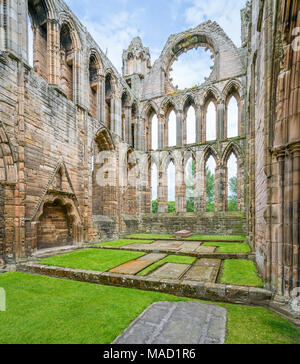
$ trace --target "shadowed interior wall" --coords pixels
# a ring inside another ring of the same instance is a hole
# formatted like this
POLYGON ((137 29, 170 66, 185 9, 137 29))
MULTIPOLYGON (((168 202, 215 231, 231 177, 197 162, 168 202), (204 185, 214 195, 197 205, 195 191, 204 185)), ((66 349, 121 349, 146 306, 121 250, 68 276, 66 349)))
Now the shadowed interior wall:
POLYGON ((40 218, 38 225, 37 241, 38 249, 50 248, 63 246, 72 244, 72 224, 71 220, 68 216, 68 212, 66 207, 61 205, 61 204, 58 200, 57 202, 45 204, 42 215, 40 218))

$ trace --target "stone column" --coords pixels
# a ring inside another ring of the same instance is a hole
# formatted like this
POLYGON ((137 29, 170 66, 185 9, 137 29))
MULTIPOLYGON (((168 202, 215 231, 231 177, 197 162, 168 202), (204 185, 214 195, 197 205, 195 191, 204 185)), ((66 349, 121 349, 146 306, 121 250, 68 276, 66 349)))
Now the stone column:
POLYGON ((125 132, 124 139, 126 143, 131 144, 131 111, 131 107, 130 106, 126 106, 125 111, 125 132))
POLYGON ((60 51, 59 30, 59 26, 56 20, 47 20, 47 34, 48 40, 47 44, 48 52, 48 78, 50 84, 58 86, 60 83, 60 51))
POLYGON ((187 113, 185 112, 183 112, 182 117, 182 145, 186 145, 187 143, 187 113))
POLYGON ((166 120, 166 116, 164 116, 164 122, 165 120, 164 125, 164 148, 168 147, 169 142, 168 138, 169 128, 169 123, 167 119, 166 120))
POLYGON ((184 176, 184 164, 182 160, 181 165, 176 165, 175 168, 175 208, 177 213, 182 213, 186 212, 186 188, 184 176))
POLYGON ((183 144, 183 131, 182 127, 183 119, 183 112, 182 110, 178 110, 176 114, 176 132, 177 141, 176 143, 177 147, 181 147, 183 144))
POLYGON ((163 149, 164 147, 164 125, 165 121, 164 119, 164 115, 159 115, 158 118, 158 149, 163 149))
POLYGON ((299 262, 300 262, 299 257, 300 251, 299 242, 300 238, 299 233, 300 210, 299 212, 300 200, 300 144, 298 143, 291 148, 293 164, 293 194, 292 192, 293 200, 292 204, 293 206, 292 235, 293 265, 292 276, 292 285, 291 289, 295 289, 295 288, 299 287, 300 283, 299 262))
POLYGON ((222 187, 223 189, 222 182, 222 174, 221 167, 219 166, 217 166, 215 172, 215 212, 219 212, 223 211, 223 198, 222 187))
POLYGON ((168 179, 167 170, 162 170, 161 168, 158 173, 158 213, 167 213, 168 211, 168 179))
POLYGON ((278 183, 279 187, 278 192, 278 214, 279 218, 278 231, 278 251, 277 274, 277 286, 279 295, 283 295, 284 291, 283 287, 284 285, 283 272, 284 238, 284 212, 283 208, 284 202, 284 176, 285 170, 284 155, 278 155, 279 174, 278 183))
POLYGON ((207 106, 203 106, 203 107, 201 106, 202 113, 201 122, 202 132, 201 139, 203 140, 201 140, 204 144, 207 140, 206 135, 206 122, 207 110, 207 106))
POLYGON ((99 86, 98 95, 98 120, 102 122, 103 123, 105 123, 105 78, 103 75, 99 75, 98 78, 98 88, 99 86))
POLYGON ((202 130, 202 126, 203 112, 203 108, 199 106, 197 106, 196 108, 195 106, 196 122, 196 143, 200 143, 203 141, 202 130))
POLYGON ((225 104, 224 100, 220 100, 218 103, 217 110, 217 139, 226 139, 227 137, 227 124, 225 128, 225 104))

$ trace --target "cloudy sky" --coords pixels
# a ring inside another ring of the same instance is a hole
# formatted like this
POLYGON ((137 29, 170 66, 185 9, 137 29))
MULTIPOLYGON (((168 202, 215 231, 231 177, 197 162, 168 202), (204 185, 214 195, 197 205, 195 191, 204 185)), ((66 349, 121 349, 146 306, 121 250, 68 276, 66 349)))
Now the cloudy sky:
POLYGON ((111 0, 107 1, 103 0, 65 0, 71 9, 87 28, 104 52, 107 50, 109 57, 120 72, 122 61, 122 50, 127 48, 134 36, 141 36, 145 46, 149 47, 151 51, 152 63, 158 57, 170 34, 181 32, 190 28, 198 25, 202 22, 208 20, 217 21, 220 25, 231 38, 237 46, 240 46, 240 10, 246 5, 246 0, 216 0, 212 1, 202 0, 111 0))

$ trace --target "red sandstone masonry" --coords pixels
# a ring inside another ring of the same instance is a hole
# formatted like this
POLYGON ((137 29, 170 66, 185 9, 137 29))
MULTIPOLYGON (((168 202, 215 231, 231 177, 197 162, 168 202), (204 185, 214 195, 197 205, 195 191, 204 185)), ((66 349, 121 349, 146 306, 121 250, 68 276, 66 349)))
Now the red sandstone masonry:
POLYGON ((218 302, 224 302, 251 305, 268 305, 272 297, 272 292, 260 288, 250 287, 244 287, 228 285, 207 283, 197 283, 188 281, 168 280, 157 280, 152 278, 137 276, 115 274, 113 273, 71 269, 32 264, 23 264, 18 266, 18 271, 44 275, 56 278, 61 278, 96 284, 122 287, 161 292, 172 294, 178 296, 218 302))

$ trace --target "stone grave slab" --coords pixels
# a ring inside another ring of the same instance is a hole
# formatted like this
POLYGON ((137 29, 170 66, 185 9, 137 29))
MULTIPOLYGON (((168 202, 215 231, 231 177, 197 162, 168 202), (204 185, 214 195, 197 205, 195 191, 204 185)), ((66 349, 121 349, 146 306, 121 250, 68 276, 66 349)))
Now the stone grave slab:
POLYGON ((153 263, 150 261, 144 261, 135 260, 128 262, 109 271, 112 273, 122 274, 127 275, 134 275, 151 265, 153 263))
POLYGON ((215 267, 219 268, 221 264, 221 260, 219 259, 200 259, 196 261, 195 265, 198 266, 215 267))
POLYGON ((184 277, 185 280, 191 281, 195 281, 205 283, 215 283, 219 269, 215 267, 197 266, 193 266, 184 277))
POLYGON ((200 246, 200 247, 196 249, 197 254, 198 253, 202 253, 205 254, 214 253, 216 251, 216 247, 212 247, 200 246))
POLYGON ((151 249, 155 250, 168 251, 179 251, 183 244, 182 242, 170 241, 156 241, 155 243, 151 244, 151 249))
POLYGON ((138 259, 138 261, 145 261, 154 263, 165 258, 168 255, 164 254, 150 253, 152 254, 148 254, 138 259))
POLYGON ((174 234, 174 238, 178 239, 178 238, 180 239, 181 238, 183 239, 188 238, 192 236, 192 232, 188 230, 181 230, 183 231, 179 231, 174 234))
POLYGON ((189 243, 184 243, 181 248, 180 251, 181 252, 193 252, 197 250, 200 246, 200 243, 194 242, 187 242, 189 243))
POLYGON ((173 279, 175 280, 180 278, 190 267, 190 265, 186 264, 185 264, 166 263, 168 264, 166 264, 159 268, 151 274, 148 276, 152 278, 163 279, 173 279))
POLYGON ((112 344, 141 344, 152 345, 150 344, 163 345, 172 344, 176 345, 221 344, 225 343, 226 320, 227 314, 226 309, 218 306, 195 302, 180 302, 176 303, 160 302, 152 305, 126 329, 124 333, 115 340, 112 344))

